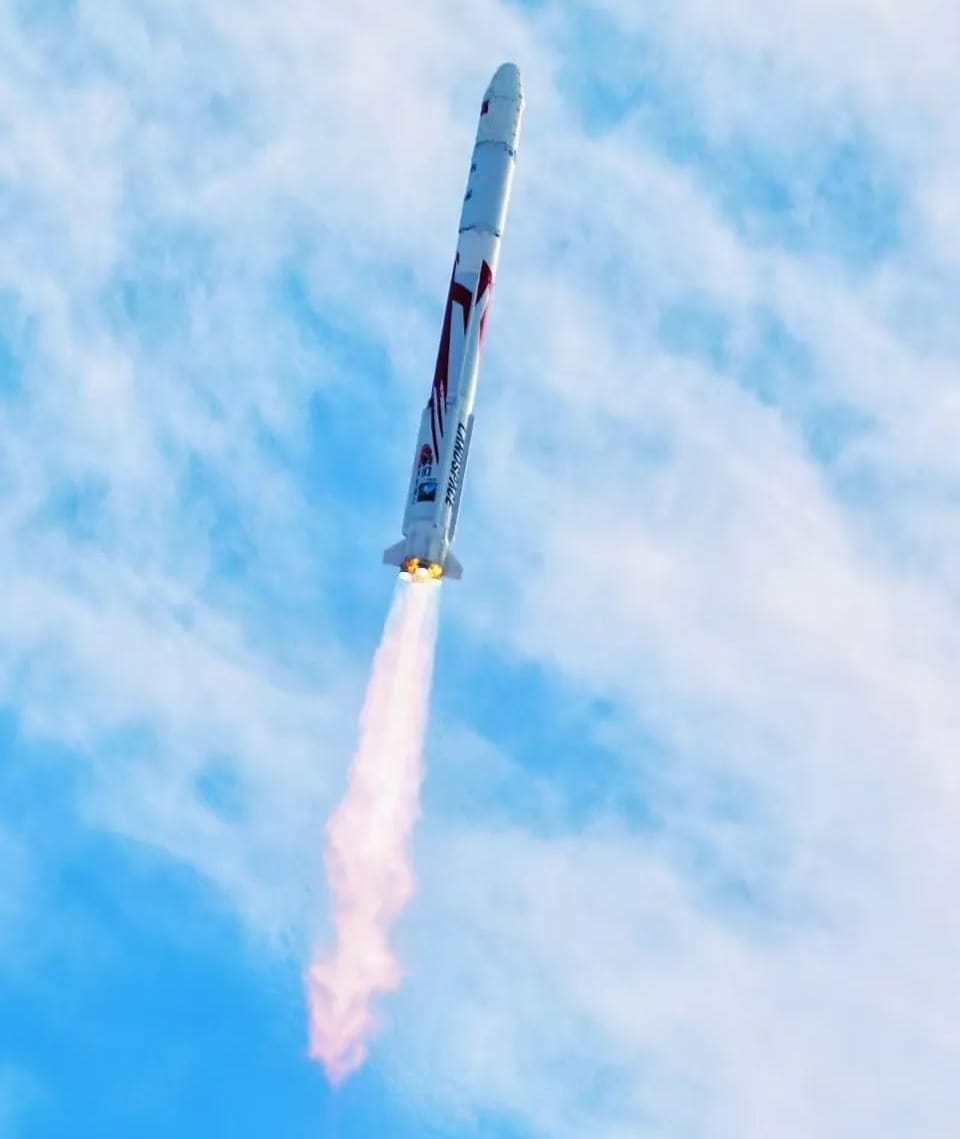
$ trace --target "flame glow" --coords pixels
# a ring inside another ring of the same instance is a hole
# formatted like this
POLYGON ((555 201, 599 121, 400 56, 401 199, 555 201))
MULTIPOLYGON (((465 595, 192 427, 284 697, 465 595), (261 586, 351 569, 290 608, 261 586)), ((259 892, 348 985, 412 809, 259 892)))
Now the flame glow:
POLYGON ((419 812, 419 792, 423 774, 422 755, 436 640, 439 582, 411 582, 402 575, 374 662, 361 715, 359 741, 353 759, 346 794, 327 825, 326 865, 336 941, 332 953, 317 953, 306 972, 310 1020, 310 1055, 324 1064, 330 1081, 337 1084, 363 1063, 377 1023, 372 1008, 374 995, 398 988, 401 972, 388 941, 391 926, 413 894, 414 884, 408 841, 419 812))

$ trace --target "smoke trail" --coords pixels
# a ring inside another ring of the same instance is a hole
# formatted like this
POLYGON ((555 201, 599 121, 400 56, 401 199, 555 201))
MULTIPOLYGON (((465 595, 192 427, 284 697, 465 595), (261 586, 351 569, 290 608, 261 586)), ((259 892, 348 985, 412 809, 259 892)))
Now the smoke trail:
POLYGON ((388 940, 389 930, 415 889, 407 844, 419 811, 419 791, 422 778, 422 752, 436 638, 439 583, 400 580, 374 662, 361 715, 359 741, 352 763, 347 792, 327 826, 326 866, 333 910, 336 943, 332 954, 316 954, 307 972, 311 1056, 323 1063, 331 1081, 338 1084, 365 1061, 368 1041, 378 1025, 370 1007, 375 994, 396 989, 402 977, 388 940))

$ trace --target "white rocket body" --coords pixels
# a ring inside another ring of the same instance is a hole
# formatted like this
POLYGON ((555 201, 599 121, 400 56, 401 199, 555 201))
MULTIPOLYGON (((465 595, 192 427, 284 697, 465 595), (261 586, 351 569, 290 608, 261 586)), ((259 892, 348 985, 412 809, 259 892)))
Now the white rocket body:
POLYGON ((403 540, 384 552, 383 561, 417 576, 461 578, 463 568, 451 552, 473 426, 473 414, 482 348, 514 173, 523 104, 520 74, 514 64, 503 64, 496 72, 484 96, 459 227, 459 236, 430 397, 422 415, 402 528, 403 540))

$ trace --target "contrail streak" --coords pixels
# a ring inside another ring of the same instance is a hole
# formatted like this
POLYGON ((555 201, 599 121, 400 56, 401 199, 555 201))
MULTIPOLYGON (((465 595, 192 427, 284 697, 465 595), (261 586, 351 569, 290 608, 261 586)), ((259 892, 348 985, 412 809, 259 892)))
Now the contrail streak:
POLYGON ((423 774, 422 754, 436 641, 439 583, 400 581, 373 665, 360 721, 359 742, 352 762, 346 794, 327 825, 326 865, 336 938, 332 953, 316 953, 306 976, 310 1019, 310 1056, 322 1062, 332 1083, 339 1083, 363 1063, 377 1022, 371 1007, 375 994, 397 989, 402 971, 389 945, 389 930, 415 890, 408 841, 419 813, 419 792, 423 774))

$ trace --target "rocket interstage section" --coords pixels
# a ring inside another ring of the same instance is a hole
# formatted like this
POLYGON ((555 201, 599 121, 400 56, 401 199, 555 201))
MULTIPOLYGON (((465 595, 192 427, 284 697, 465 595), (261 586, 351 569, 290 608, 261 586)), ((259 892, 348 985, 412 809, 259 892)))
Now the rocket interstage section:
POLYGON ((484 94, 460 219, 458 240, 444 314, 430 395, 421 419, 402 527, 403 540, 384 552, 383 563, 397 566, 415 579, 461 578, 463 569, 451 550, 457 522, 474 420, 473 415, 483 339, 485 334, 516 163, 523 104, 520 74, 516 66, 507 62, 498 69, 484 94))

